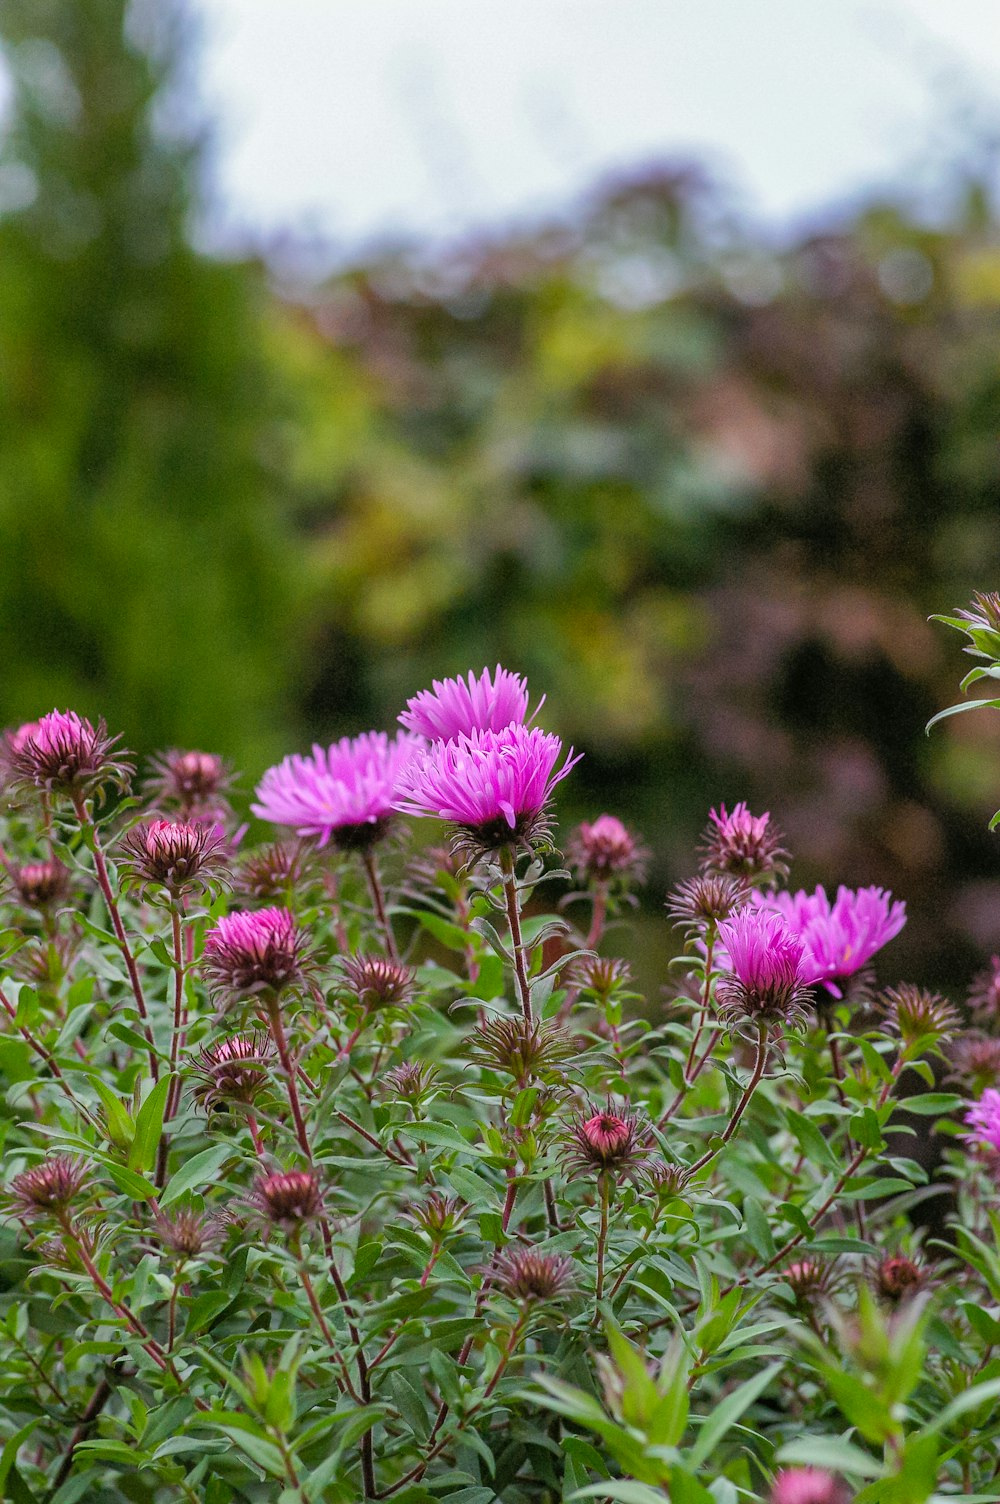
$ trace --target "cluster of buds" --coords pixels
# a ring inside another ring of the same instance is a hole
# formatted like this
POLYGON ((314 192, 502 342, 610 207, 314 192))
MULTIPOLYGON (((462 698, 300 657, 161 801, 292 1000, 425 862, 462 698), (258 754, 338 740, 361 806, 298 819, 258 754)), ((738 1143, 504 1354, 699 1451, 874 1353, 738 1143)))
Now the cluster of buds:
POLYGON ((897 1307, 925 1288, 928 1282, 928 1273, 926 1269, 904 1255, 897 1254, 886 1256, 876 1263, 871 1271, 871 1281, 877 1295, 888 1306, 897 1307))
POLYGON ((105 787, 112 785, 123 791, 129 787, 135 766, 115 747, 120 737, 109 737, 105 720, 99 720, 96 727, 88 720, 70 711, 52 711, 36 722, 28 723, 6 736, 5 760, 16 783, 26 791, 34 790, 78 800, 103 797, 105 787))
POLYGON ((156 807, 176 811, 182 821, 195 819, 213 822, 224 820, 230 812, 226 795, 232 779, 231 771, 223 760, 215 754, 194 750, 182 751, 171 749, 151 760, 152 777, 147 781, 146 792, 156 807))
POLYGON ((208 1113, 234 1104, 250 1107, 268 1083, 276 1057, 274 1043, 266 1032, 257 1031, 227 1037, 204 1049, 193 1066, 200 1079, 192 1091, 196 1100, 208 1113))
POLYGON ((950 1078, 965 1085, 972 1095, 979 1096, 986 1087, 996 1087, 1000 1081, 1000 1038, 975 1031, 970 1031, 956 1038, 949 1047, 948 1054, 952 1067, 950 1078))
POLYGON ((410 1218, 428 1235, 434 1248, 440 1247, 448 1235, 458 1230, 462 1226, 467 1208, 459 1198, 443 1196, 440 1192, 431 1191, 423 1201, 412 1206, 409 1212, 410 1218))
POLYGON ((650 853, 618 818, 609 814, 601 814, 593 823, 583 822, 571 834, 567 843, 567 860, 578 881, 585 886, 617 884, 626 887, 644 880, 650 853))
POLYGON ((818 1259, 803 1258, 788 1265, 781 1273, 782 1280, 788 1286, 796 1305, 806 1307, 819 1298, 827 1296, 831 1291, 835 1274, 834 1265, 818 1259))
POLYGON ((386 1072, 383 1079, 385 1087, 392 1093, 415 1104, 421 1100, 434 1088, 436 1078, 433 1069, 414 1061, 406 1061, 386 1072))
POLYGON ((633 977, 627 961, 597 955, 588 955, 580 958, 573 965, 569 978, 583 995, 604 1006, 611 1000, 623 1001, 627 998, 636 995, 628 990, 633 977))
POLYGON ((783 837, 772 823, 770 813, 754 816, 743 801, 728 812, 724 803, 710 811, 708 824, 702 840, 703 870, 741 878, 750 884, 786 875, 788 853, 781 844, 783 837))
POLYGON ((217 892, 230 884, 227 874, 227 844, 219 830, 204 823, 172 822, 162 819, 154 819, 136 826, 123 837, 121 865, 123 887, 136 888, 147 899, 162 899, 174 904, 188 895, 217 892))
POLYGON ((203 965, 212 992, 229 1003, 250 996, 275 997, 304 981, 308 962, 306 937, 288 910, 276 906, 255 911, 242 911, 222 917, 206 935, 203 965))

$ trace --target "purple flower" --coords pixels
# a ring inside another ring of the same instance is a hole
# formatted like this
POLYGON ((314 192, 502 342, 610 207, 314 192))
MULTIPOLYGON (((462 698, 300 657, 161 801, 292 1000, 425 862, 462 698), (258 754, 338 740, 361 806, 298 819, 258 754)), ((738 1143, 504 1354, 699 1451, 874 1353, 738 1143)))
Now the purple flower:
POLYGON ((104 784, 113 783, 121 790, 127 789, 134 766, 114 748, 120 737, 109 737, 104 719, 99 720, 96 726, 74 712, 54 710, 37 721, 23 726, 7 738, 7 753, 11 768, 23 786, 78 798, 99 794, 104 784))
POLYGON ((979 1100, 970 1107, 965 1116, 965 1123, 975 1131, 965 1137, 972 1144, 981 1148, 988 1148, 1000 1154, 1000 1091, 987 1087, 979 1100))
POLYGON ((487 852, 536 834, 555 784, 565 777, 580 758, 570 750, 557 770, 563 744, 558 736, 514 722, 499 731, 487 730, 460 735, 448 742, 437 741, 404 767, 399 777, 394 804, 397 809, 416 816, 438 817, 455 823, 475 847, 487 852))
POLYGON ((723 962, 729 967, 729 975, 723 977, 717 986, 716 1004, 720 1016, 731 1028, 745 1019, 756 1023, 798 1023, 811 999, 808 987, 810 980, 802 942, 791 932, 782 916, 765 908, 751 907, 739 910, 728 920, 718 925, 723 962))
POLYGON ((851 977, 867 964, 874 953, 900 932, 906 921, 906 907, 902 901, 892 902, 891 894, 876 886, 853 891, 841 885, 832 904, 822 886, 818 886, 812 895, 801 890, 795 893, 767 893, 755 897, 755 902, 780 913, 790 929, 802 941, 810 983, 821 982, 835 998, 843 995, 837 983, 851 977))
POLYGON ((783 874, 787 869, 783 860, 788 854, 781 845, 782 836, 772 824, 769 811, 757 817, 750 812, 745 802, 740 801, 729 813, 724 803, 709 812, 709 824, 703 837, 704 865, 709 870, 753 880, 773 872, 783 874))
POLYGON ((253 911, 232 913, 221 918, 206 934, 204 946, 204 967, 212 991, 234 1000, 254 994, 277 995, 286 988, 297 984, 303 979, 306 938, 289 911, 278 906, 253 911))
POLYGON ((385 733, 371 732, 352 738, 344 738, 325 749, 316 744, 311 757, 293 754, 265 773, 257 788, 258 802, 252 805, 253 814, 277 824, 291 826, 302 836, 313 836, 324 845, 332 836, 342 848, 367 847, 382 835, 393 813, 393 788, 402 770, 423 746, 422 739, 403 731, 390 739, 385 733))
POLYGON ((407 709, 399 717, 400 723, 409 731, 433 741, 449 741, 460 735, 468 735, 478 731, 500 731, 511 724, 524 722, 528 704, 527 684, 525 678, 504 669, 498 664, 492 677, 486 668, 477 680, 470 670, 466 680, 459 677, 442 681, 433 680, 433 689, 423 691, 407 701, 407 709))

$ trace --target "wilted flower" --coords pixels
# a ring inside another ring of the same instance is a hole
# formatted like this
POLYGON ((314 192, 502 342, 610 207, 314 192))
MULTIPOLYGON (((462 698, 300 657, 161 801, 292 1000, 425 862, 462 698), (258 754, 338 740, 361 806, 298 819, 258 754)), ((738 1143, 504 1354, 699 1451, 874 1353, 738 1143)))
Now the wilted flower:
POLYGON ((208 1112, 233 1102, 249 1107, 267 1085, 276 1057, 275 1047, 268 1033, 261 1030, 227 1037, 204 1049, 194 1064, 194 1070, 200 1078, 192 1090, 197 1102, 208 1112))
POLYGON ((84 1161, 68 1155, 54 1155, 13 1178, 8 1192, 11 1205, 21 1216, 32 1217, 64 1211, 75 1198, 88 1173, 88 1168, 84 1161))
POLYGON ((422 691, 407 701, 407 709, 397 718, 406 730, 432 741, 446 741, 478 731, 500 731, 512 723, 523 723, 527 712, 528 700, 527 682, 523 677, 504 669, 498 664, 493 675, 485 668, 477 680, 471 670, 464 681, 461 677, 432 682, 432 689, 422 691))
POLYGON ((581 883, 607 883, 615 879, 625 882, 640 882, 644 879, 649 852, 616 816, 604 813, 591 823, 583 822, 570 835, 566 846, 567 861, 581 883))
POLYGON ((56 858, 45 861, 25 864, 11 869, 11 879, 19 902, 27 908, 42 910, 66 898, 69 892, 71 879, 69 870, 56 858))
POLYGON ((543 1079, 559 1065, 577 1053, 576 1041, 556 1024, 524 1019, 521 1015, 491 1017, 479 1024, 472 1037, 469 1048, 470 1057, 478 1063, 511 1076, 516 1083, 524 1084, 532 1077, 543 1079))
POLYGON ((255 1183, 250 1199, 252 1203, 267 1220, 288 1230, 297 1228, 304 1222, 319 1217, 322 1212, 322 1196, 316 1175, 312 1171, 296 1170, 262 1175, 255 1183))
POLYGON ((222 917, 206 935, 204 950, 204 969, 212 990, 234 1000, 238 997, 265 993, 275 995, 303 981, 306 939, 290 912, 284 908, 271 907, 255 911, 239 912, 222 917))
POLYGON ((299 840, 267 844, 249 852, 241 858, 233 878, 234 890, 240 895, 258 902, 285 899, 296 890, 309 887, 317 878, 317 856, 314 848, 299 840))
POLYGON ((783 1024, 793 1027, 801 1021, 813 997, 808 989, 802 942, 790 932, 781 915, 764 909, 743 908, 719 926, 719 936, 730 971, 717 984, 716 1007, 720 1017, 731 1029, 746 1021, 764 1025, 783 1024))
POLYGON ((965 1136, 967 1141, 974 1146, 991 1150, 996 1153, 1000 1153, 1000 1091, 989 1087, 983 1093, 980 1099, 969 1107, 965 1115, 964 1122, 975 1131, 965 1136))
POLYGON ((711 872, 707 872, 681 883, 668 895, 666 906, 668 912, 677 924, 695 930, 702 929, 711 924, 717 924, 730 917, 747 902, 750 890, 742 879, 711 872))
POLYGON ((174 901, 192 893, 216 890, 229 885, 226 873, 227 847, 224 838, 207 823, 174 823, 161 819, 153 819, 136 826, 123 837, 121 866, 123 886, 138 888, 147 897, 161 889, 174 901))
POLYGON ((568 1257, 539 1247, 510 1245, 501 1254, 496 1263, 493 1280, 498 1289, 513 1300, 529 1303, 546 1303, 556 1301, 570 1293, 574 1284, 572 1262, 568 1257))
POLYGON ((467 1208, 459 1198, 447 1197, 436 1191, 431 1191, 422 1202, 413 1204, 409 1209, 409 1214, 413 1221, 426 1232, 435 1245, 440 1244, 448 1234, 457 1230, 462 1224, 467 1208))
POLYGON ((953 1067, 950 1077, 968 1084, 974 1094, 978 1094, 986 1087, 996 1085, 1000 1078, 1000 1039, 978 1032, 970 1031, 959 1036, 949 1047, 947 1053, 953 1067))
POLYGON ((224 816, 229 811, 226 797, 232 778, 231 770, 220 756, 203 751, 170 749, 151 760, 152 777, 147 784, 147 792, 153 796, 157 805, 177 810, 183 819, 194 817, 213 819, 224 816))
POLYGON ((259 801, 251 806, 254 815, 274 823, 292 827, 302 836, 312 836, 323 845, 332 838, 341 849, 366 849, 383 836, 394 813, 393 792, 400 775, 423 744, 421 739, 403 731, 391 739, 384 733, 372 732, 338 741, 327 748, 315 745, 311 757, 292 754, 266 772, 256 790, 259 801))
POLYGON ((781 913, 790 931, 802 941, 807 979, 811 984, 822 983, 834 997, 841 997, 839 983, 854 975, 866 965, 873 955, 902 929, 906 921, 905 902, 892 902, 890 893, 874 886, 854 891, 840 885, 832 905, 822 885, 816 887, 814 894, 771 892, 754 895, 753 902, 781 913))
POLYGON ((183 1260, 196 1257, 217 1247, 221 1240, 222 1228, 218 1219, 183 1206, 170 1214, 158 1210, 154 1219, 157 1237, 163 1246, 183 1260))
POLYGON ((928 1279, 927 1271, 912 1260, 902 1255, 887 1255, 872 1267, 871 1276, 876 1293, 887 1303, 894 1306, 900 1304, 926 1286, 928 1279))
POLYGON ((921 1044, 929 1046, 947 1038, 961 1025, 956 1009, 940 995, 920 988, 913 984, 901 983, 897 987, 886 989, 878 1000, 889 1027, 897 1033, 905 1045, 921 1044))
POLYGON ((709 812, 709 824, 703 836, 704 868, 754 881, 770 874, 782 874, 787 870, 784 861, 788 854, 781 844, 782 836, 772 824, 769 811, 760 816, 753 816, 742 800, 729 813, 724 803, 709 812))
POLYGON ((586 1110, 578 1116, 564 1145, 563 1160, 575 1170, 613 1171, 617 1174, 631 1174, 644 1165, 647 1158, 648 1125, 628 1108, 617 1109, 609 1099, 605 1108, 596 1111, 586 1110))
POLYGON ((513 723, 500 731, 479 731, 433 745, 407 763, 398 776, 394 807, 410 815, 436 817, 453 822, 470 851, 484 853, 514 844, 529 844, 544 829, 544 812, 556 784, 564 778, 580 758, 569 751, 560 768, 556 768, 563 749, 559 736, 513 723))
POLYGON ((989 967, 979 972, 973 979, 968 996, 969 1007, 975 1019, 987 1027, 996 1027, 1000 1021, 1000 956, 993 956, 989 967))
POLYGON ((62 712, 54 710, 13 735, 7 744, 10 767, 21 784, 51 793, 78 798, 100 795, 105 785, 112 784, 123 790, 128 787, 135 766, 114 748, 120 737, 108 737, 106 722, 100 718, 96 727, 88 720, 70 711, 62 712))
POLYGON ((772 1486, 769 1504, 850 1504, 851 1494, 843 1482, 825 1470, 813 1467, 800 1467, 779 1471, 772 1486))
POLYGON ((342 963, 344 981, 343 990, 355 998, 366 1011, 388 1007, 405 1007, 412 1001, 416 982, 415 970, 391 959, 373 955, 356 955, 345 958, 342 963))

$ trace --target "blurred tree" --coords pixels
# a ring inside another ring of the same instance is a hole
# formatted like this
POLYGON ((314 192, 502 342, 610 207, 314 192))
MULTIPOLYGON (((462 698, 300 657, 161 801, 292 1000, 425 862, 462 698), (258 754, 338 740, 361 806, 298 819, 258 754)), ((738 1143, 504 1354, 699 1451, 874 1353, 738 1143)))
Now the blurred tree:
POLYGON ((12 92, 0 161, 0 547, 5 576, 0 605, 3 724, 28 719, 57 704, 104 715, 140 751, 172 740, 207 745, 256 761, 280 749, 293 711, 290 683, 297 590, 288 533, 272 476, 281 413, 261 331, 269 312, 265 283, 257 268, 212 260, 192 248, 187 234, 196 200, 202 143, 186 123, 178 75, 188 37, 183 12, 169 0, 4 0, 0 31, 12 92))

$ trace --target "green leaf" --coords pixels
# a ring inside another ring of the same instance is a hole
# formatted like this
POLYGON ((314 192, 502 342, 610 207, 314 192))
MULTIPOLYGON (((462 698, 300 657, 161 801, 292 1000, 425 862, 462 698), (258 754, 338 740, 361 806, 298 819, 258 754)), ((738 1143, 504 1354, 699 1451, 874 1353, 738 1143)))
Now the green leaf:
POLYGON ((791 1442, 781 1448, 777 1460, 782 1464, 813 1466, 865 1478, 877 1478, 884 1474, 884 1466, 880 1461, 844 1439, 825 1436, 807 1436, 791 1442))
POLYGON ((978 699, 953 705, 939 712, 928 721, 925 728, 927 734, 935 724, 947 718, 967 711, 985 708, 1000 708, 1000 700, 994 699, 978 699))
POLYGON ((666 1495, 662 1489, 654 1488, 642 1483, 632 1481, 608 1479, 596 1484, 591 1484, 571 1494, 569 1499, 599 1498, 603 1500, 614 1500, 621 1504, 665 1504, 666 1495))
POLYGON ((777 1250, 768 1220, 761 1204, 756 1198, 748 1196, 744 1198, 743 1209, 746 1229, 749 1242, 759 1257, 766 1262, 774 1258, 777 1250))
POLYGON ((841 1166, 824 1137, 814 1122, 803 1114, 789 1107, 786 1111, 786 1117, 790 1128, 802 1150, 812 1163, 824 1166, 836 1173, 840 1172, 841 1166))
POLYGON ((961 1096, 951 1093, 930 1092, 915 1095, 899 1101, 898 1107, 908 1113, 927 1116, 954 1112, 962 1106, 964 1100, 961 1096))
POLYGON ((232 1146, 225 1144, 215 1144, 192 1157, 170 1178, 160 1198, 160 1206, 167 1206, 190 1191, 204 1187, 233 1153, 232 1146))
POLYGON ((763 1392, 785 1365, 780 1362, 768 1366, 765 1370, 747 1380, 726 1396, 704 1420, 696 1441, 687 1458, 688 1465, 695 1469, 707 1460, 716 1445, 763 1392))
POLYGON ((172 1075, 163 1075, 153 1087, 140 1109, 135 1121, 135 1132, 128 1158, 128 1167, 133 1170, 144 1171, 152 1168, 162 1132, 164 1111, 173 1079, 172 1075))

